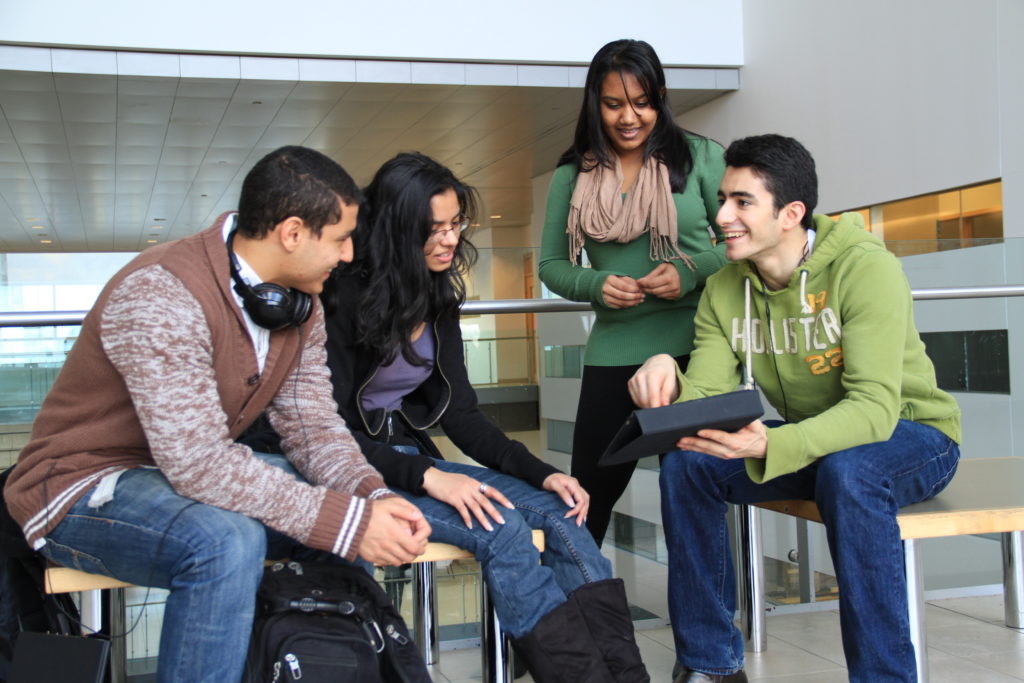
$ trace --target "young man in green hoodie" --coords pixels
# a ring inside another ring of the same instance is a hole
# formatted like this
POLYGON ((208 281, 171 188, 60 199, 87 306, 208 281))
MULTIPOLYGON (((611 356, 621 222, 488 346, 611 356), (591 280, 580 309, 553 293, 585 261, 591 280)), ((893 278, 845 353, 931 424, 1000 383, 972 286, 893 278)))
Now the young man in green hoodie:
POLYGON ((681 672, 675 681, 743 681, 743 636, 733 624, 736 591, 725 520, 727 504, 783 499, 814 499, 824 522, 839 586, 843 643, 851 681, 913 681, 916 677, 914 651, 910 639, 901 544, 895 516, 900 507, 935 496, 953 476, 959 456, 959 409, 953 397, 937 388, 934 369, 913 322, 911 293, 899 261, 865 229, 860 214, 846 213, 836 220, 812 213, 818 198, 814 159, 798 141, 773 134, 736 140, 726 152, 727 169, 720 188, 717 221, 723 231, 729 263, 708 281, 696 315, 696 346, 684 375, 669 355, 651 357, 629 382, 630 393, 640 407, 654 407, 735 390, 747 362, 766 397, 784 420, 753 423, 733 434, 711 429, 681 440, 662 463, 660 479, 663 517, 669 552, 669 605, 681 672))

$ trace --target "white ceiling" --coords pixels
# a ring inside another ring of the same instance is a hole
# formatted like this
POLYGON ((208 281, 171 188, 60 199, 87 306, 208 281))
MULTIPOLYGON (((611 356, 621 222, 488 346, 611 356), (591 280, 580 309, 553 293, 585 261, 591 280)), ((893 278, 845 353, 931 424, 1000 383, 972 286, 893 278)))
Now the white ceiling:
MULTIPOLYGON (((581 98, 581 88, 187 78, 0 70, 0 252, 60 252, 137 251, 151 244, 185 236, 207 226, 220 212, 234 208, 244 173, 265 153, 284 144, 301 144, 321 150, 341 163, 363 185, 382 162, 400 151, 418 150, 439 160, 482 192, 484 227, 520 226, 530 222, 532 196, 530 178, 550 170, 570 141, 581 98), (500 221, 486 218, 500 213, 500 221)), ((725 89, 670 89, 670 99, 677 115, 721 95, 725 89)))

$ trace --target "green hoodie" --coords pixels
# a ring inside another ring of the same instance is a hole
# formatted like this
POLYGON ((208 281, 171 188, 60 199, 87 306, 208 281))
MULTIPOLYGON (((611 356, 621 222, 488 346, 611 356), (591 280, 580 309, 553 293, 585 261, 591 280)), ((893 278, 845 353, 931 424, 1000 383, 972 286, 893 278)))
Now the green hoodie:
POLYGON ((937 388, 934 369, 914 324, 910 289, 899 262, 878 239, 864 230, 861 215, 847 212, 836 221, 821 215, 814 216, 817 235, 811 255, 796 271, 785 289, 767 292, 749 260, 730 263, 709 279, 697 310, 695 348, 685 375, 680 375, 680 401, 723 393, 737 388, 746 354, 744 339, 745 291, 750 293, 753 374, 764 395, 789 424, 769 429, 766 459, 746 459, 747 473, 757 483, 801 469, 822 456, 859 445, 889 440, 899 418, 933 426, 957 442, 961 439, 959 409, 953 397, 937 388))

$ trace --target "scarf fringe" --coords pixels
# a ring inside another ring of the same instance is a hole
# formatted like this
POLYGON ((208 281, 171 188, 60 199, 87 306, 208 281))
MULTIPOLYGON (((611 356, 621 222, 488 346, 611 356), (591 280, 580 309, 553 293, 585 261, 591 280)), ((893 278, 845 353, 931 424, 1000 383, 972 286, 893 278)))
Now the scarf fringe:
POLYGON ((696 271, 696 263, 690 256, 678 248, 676 241, 668 237, 657 235, 651 230, 650 251, 650 257, 652 261, 661 262, 666 262, 674 260, 682 260, 685 265, 692 271, 696 271))

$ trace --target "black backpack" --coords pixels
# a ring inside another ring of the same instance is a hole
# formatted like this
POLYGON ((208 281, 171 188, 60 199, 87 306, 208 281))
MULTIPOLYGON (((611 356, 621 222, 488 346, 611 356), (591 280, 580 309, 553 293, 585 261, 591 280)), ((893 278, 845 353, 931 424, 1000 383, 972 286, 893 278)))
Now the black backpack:
POLYGON ((335 682, 384 683, 430 683, 429 674, 403 620, 379 585, 360 567, 337 564, 303 564, 294 561, 276 563, 266 568, 257 595, 256 612, 244 679, 248 683, 280 683, 298 681, 305 683, 335 682))
POLYGON ((44 589, 45 560, 29 547, 18 524, 10 517, 1 493, 13 467, 0 473, 0 683, 8 678, 17 639, 23 631, 71 634, 76 632, 75 623, 79 617, 77 609, 69 594, 47 595, 44 589))

